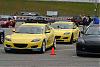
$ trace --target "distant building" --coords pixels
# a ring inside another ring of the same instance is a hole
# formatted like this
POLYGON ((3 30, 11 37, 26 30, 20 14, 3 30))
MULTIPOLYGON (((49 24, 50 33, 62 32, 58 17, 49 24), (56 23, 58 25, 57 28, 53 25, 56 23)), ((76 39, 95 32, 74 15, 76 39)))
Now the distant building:
POLYGON ((46 16, 53 17, 57 17, 58 15, 58 11, 47 11, 47 12, 46 16))

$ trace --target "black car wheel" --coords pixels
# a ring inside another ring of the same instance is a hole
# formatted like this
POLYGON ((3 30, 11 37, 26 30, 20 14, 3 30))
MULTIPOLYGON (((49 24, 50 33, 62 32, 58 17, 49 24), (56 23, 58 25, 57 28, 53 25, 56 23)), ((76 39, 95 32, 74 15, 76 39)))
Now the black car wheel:
POLYGON ((76 53, 77 56, 82 56, 82 54, 80 54, 77 50, 76 53))
POLYGON ((4 50, 6 53, 10 53, 11 51, 6 49, 5 47, 4 50))
POLYGON ((77 49, 80 47, 76 46, 76 54, 77 56, 81 56, 85 55, 81 52, 79 52, 81 51, 77 49))
POLYGON ((0 37, 0 43, 2 44, 4 41, 4 36, 1 32, 0 37))

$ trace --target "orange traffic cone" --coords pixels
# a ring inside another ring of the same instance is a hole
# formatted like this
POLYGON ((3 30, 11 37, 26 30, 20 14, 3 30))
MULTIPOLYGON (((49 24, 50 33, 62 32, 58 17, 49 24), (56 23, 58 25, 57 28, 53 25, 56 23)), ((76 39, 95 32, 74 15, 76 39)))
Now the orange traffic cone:
POLYGON ((55 52, 54 47, 52 47, 51 54, 49 55, 56 55, 55 52))

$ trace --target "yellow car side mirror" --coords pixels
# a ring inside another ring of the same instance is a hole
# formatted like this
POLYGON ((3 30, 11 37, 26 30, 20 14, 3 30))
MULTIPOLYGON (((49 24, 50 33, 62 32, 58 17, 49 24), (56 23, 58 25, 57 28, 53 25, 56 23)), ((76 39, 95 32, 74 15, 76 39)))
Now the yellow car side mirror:
POLYGON ((44 33, 50 33, 50 30, 48 30, 44 33))
POLYGON ((12 29, 12 32, 15 32, 15 29, 12 29))

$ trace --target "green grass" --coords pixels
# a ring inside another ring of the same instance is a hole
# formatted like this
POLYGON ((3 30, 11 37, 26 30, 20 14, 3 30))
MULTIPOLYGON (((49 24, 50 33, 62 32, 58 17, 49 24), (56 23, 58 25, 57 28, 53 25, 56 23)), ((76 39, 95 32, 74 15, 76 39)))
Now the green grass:
MULTIPOLYGON (((79 14, 83 15, 84 14, 94 16, 94 11, 95 5, 92 3, 79 3, 65 2, 50 2, 46 1, 46 2, 39 1, 35 1, 21 0, 0 0, 0 14, 12 14, 12 15, 17 12, 26 11, 32 11, 40 13, 42 15, 46 15, 46 11, 49 10, 53 10, 58 11, 60 16, 66 16, 77 15, 81 15, 79 14)), ((100 9, 100 5, 99 3, 99 7, 100 9)), ((100 13, 99 11, 99 15, 100 17, 100 13)))

